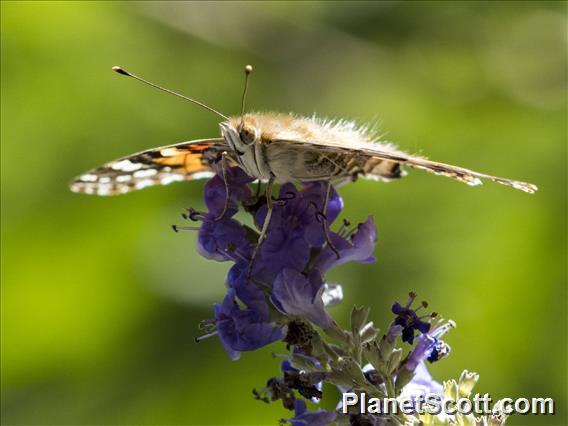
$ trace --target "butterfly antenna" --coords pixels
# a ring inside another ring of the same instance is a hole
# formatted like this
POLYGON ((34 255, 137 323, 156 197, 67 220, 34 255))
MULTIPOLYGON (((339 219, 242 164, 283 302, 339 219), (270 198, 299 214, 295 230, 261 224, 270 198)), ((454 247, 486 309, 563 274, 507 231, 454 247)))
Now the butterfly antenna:
POLYGON ((250 65, 246 65, 244 69, 245 73, 245 81, 243 93, 241 103, 241 125, 243 125, 245 108, 245 104, 248 87, 249 76, 253 71, 253 67, 250 65))
POLYGON ((196 100, 190 98, 168 89, 148 81, 138 76, 127 71, 121 67, 115 66, 111 69, 119 74, 131 77, 148 85, 155 88, 186 100, 191 102, 203 108, 220 116, 225 120, 229 119, 228 117, 212 108, 196 100))

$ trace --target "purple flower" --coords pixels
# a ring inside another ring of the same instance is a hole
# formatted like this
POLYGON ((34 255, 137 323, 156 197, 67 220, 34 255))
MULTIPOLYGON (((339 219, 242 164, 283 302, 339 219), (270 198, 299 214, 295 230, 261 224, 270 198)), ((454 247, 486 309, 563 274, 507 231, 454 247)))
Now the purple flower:
POLYGON ((269 312, 269 307, 266 294, 262 287, 254 281, 261 281, 261 273, 255 273, 254 276, 255 280, 251 279, 248 275, 249 264, 248 261, 239 261, 232 266, 227 275, 227 283, 229 287, 234 289, 237 297, 248 307, 254 309, 262 315, 268 318, 269 312))
MULTIPOLYGON (((281 201, 275 203, 268 231, 260 250, 260 262, 276 275, 285 267, 303 270, 309 259, 311 247, 321 247, 325 242, 325 234, 319 213, 324 204, 327 186, 327 182, 313 182, 305 185, 303 189, 299 191, 290 183, 282 185, 279 196, 281 201)), ((326 216, 328 225, 332 223, 338 215, 343 205, 342 201, 336 191, 332 188, 326 212, 326 216)), ((260 228, 264 222, 268 207, 264 205, 257 211, 255 219, 260 228)))
POLYGON ((402 335, 402 333, 403 327, 393 322, 389 327, 385 336, 385 339, 391 344, 395 343, 396 338, 402 335))
MULTIPOLYGON (((238 210, 238 203, 243 201, 249 198, 251 194, 248 184, 254 180, 238 167, 226 168, 226 174, 229 190, 229 199, 228 208, 225 214, 226 217, 232 217, 238 210)), ((207 182, 204 188, 204 200, 210 214, 217 217, 223 212, 227 196, 226 193, 226 185, 222 174, 217 174, 207 182)))
POLYGON ((267 315, 249 307, 241 309, 235 299, 235 290, 230 288, 227 294, 220 305, 214 305, 214 309, 216 328, 222 343, 227 352, 232 359, 238 359, 240 355, 239 352, 254 350, 276 341, 282 340, 285 335, 285 331, 283 327, 271 323, 267 315))
POLYGON ((324 329, 328 328, 332 324, 332 320, 325 310, 322 296, 324 289, 324 283, 318 271, 314 270, 307 276, 293 269, 286 268, 276 277, 273 288, 271 300, 278 310, 286 314, 305 318, 324 329))
POLYGON ((323 181, 306 183, 299 191, 291 182, 281 185, 279 197, 273 204, 274 208, 266 236, 252 264, 251 263, 255 237, 254 231, 232 218, 243 204, 247 212, 253 212, 255 224, 260 228, 266 219, 267 205, 261 199, 251 204, 251 192, 248 185, 253 180, 237 167, 227 168, 224 178, 220 171, 205 185, 204 198, 208 212, 203 214, 192 212, 190 219, 203 221, 198 236, 198 251, 206 258, 221 261, 234 261, 227 277, 228 293, 220 305, 215 305, 215 325, 221 341, 232 359, 237 359, 241 351, 253 350, 285 337, 284 327, 270 322, 270 302, 285 315, 302 317, 325 329, 331 326, 332 320, 325 310, 322 296, 327 288, 331 290, 324 300, 331 303, 341 299, 341 287, 325 287, 322 275, 333 266, 352 260, 364 262, 374 260, 372 254, 376 240, 376 231, 371 217, 349 233, 343 229, 330 235, 340 254, 339 260, 326 242, 325 220, 328 228, 341 212, 344 203, 332 186, 330 190, 326 211, 322 212, 329 184, 323 181))
POLYGON ((257 262, 267 271, 271 273, 273 277, 280 271, 286 267, 302 270, 309 260, 310 248, 305 240, 292 232, 288 232, 284 227, 270 227, 266 237, 261 247, 257 262))
POLYGON ((392 312, 397 316, 393 324, 399 325, 403 327, 402 334, 402 340, 411 344, 413 344, 416 330, 424 334, 430 330, 431 324, 428 322, 422 321, 423 318, 431 318, 433 315, 426 315, 419 317, 416 312, 422 307, 426 307, 427 305, 424 301, 421 306, 415 310, 410 307, 416 297, 415 293, 410 293, 408 303, 407 301, 406 307, 397 302, 392 305, 392 312))
POLYGON ((403 388, 400 398, 417 398, 421 396, 424 396, 429 393, 433 393, 443 397, 443 386, 432 378, 425 364, 422 362, 416 366, 412 380, 403 388))
POLYGON ((250 242, 247 238, 247 231, 245 227, 235 220, 226 216, 217 221, 217 214, 208 213, 201 218, 203 222, 198 234, 198 239, 197 248, 199 253, 206 258, 219 261, 223 261, 239 259, 249 259, 252 252, 252 246, 250 242))
POLYGON ((377 234, 373 219, 370 215, 367 220, 357 226, 357 230, 350 234, 343 236, 343 232, 339 233, 332 233, 330 239, 339 253, 340 257, 338 258, 335 252, 328 246, 325 247, 316 262, 315 267, 323 274, 335 266, 351 261, 356 261, 366 263, 376 261, 372 255, 374 250, 377 239, 377 234))
POLYGON ((325 426, 335 421, 337 414, 335 411, 319 410, 311 412, 307 411, 307 407, 305 401, 296 398, 294 405, 295 417, 286 420, 293 426, 325 426))
POLYGON ((404 364, 406 369, 413 372, 419 365, 424 363, 427 360, 432 363, 448 356, 451 350, 450 346, 440 339, 446 332, 455 327, 455 324, 452 320, 445 323, 441 320, 439 320, 429 333, 418 336, 418 342, 412 350, 404 364))

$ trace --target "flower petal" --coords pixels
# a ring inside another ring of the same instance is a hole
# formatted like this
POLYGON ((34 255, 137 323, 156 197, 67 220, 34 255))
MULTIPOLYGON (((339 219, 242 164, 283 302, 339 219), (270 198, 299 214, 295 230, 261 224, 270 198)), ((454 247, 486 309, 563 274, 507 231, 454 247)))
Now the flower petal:
POLYGON ((283 339, 285 335, 284 327, 272 323, 260 313, 251 308, 241 309, 235 300, 235 290, 231 288, 220 305, 215 305, 214 307, 216 326, 220 339, 231 358, 236 359, 235 352, 248 351, 254 350, 276 341, 283 339))
POLYGON ((325 310, 322 295, 325 288, 320 275, 315 271, 308 277, 297 271, 286 267, 275 279, 271 300, 278 309, 287 314, 300 316, 325 329, 331 325, 332 321, 330 317, 325 310))
POLYGON ((337 234, 333 233, 331 236, 332 241, 339 253, 339 259, 333 250, 327 245, 318 258, 315 266, 323 274, 335 266, 351 261, 355 261, 367 263, 375 260, 372 256, 375 246, 377 238, 376 228, 373 219, 370 215, 366 221, 358 225, 358 229, 353 235, 350 242, 337 234))

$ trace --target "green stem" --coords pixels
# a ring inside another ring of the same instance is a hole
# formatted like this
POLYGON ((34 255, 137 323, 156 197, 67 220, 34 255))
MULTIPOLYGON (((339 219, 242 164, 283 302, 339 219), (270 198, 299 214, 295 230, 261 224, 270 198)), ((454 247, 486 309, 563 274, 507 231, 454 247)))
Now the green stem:
POLYGON ((396 398, 396 395, 394 383, 392 378, 389 374, 386 378, 385 384, 386 386, 387 396, 390 398, 396 398))

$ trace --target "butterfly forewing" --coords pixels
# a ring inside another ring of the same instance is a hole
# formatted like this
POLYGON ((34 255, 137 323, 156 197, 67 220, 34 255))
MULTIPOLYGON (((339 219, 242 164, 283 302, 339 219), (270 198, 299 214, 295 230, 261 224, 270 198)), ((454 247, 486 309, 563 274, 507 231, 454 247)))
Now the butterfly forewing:
POLYGON ((73 192, 101 195, 117 195, 155 185, 164 185, 178 181, 184 181, 210 177, 214 174, 211 166, 227 148, 222 138, 214 138, 187 142, 151 149, 113 161, 79 176, 71 183, 70 187, 73 192))

